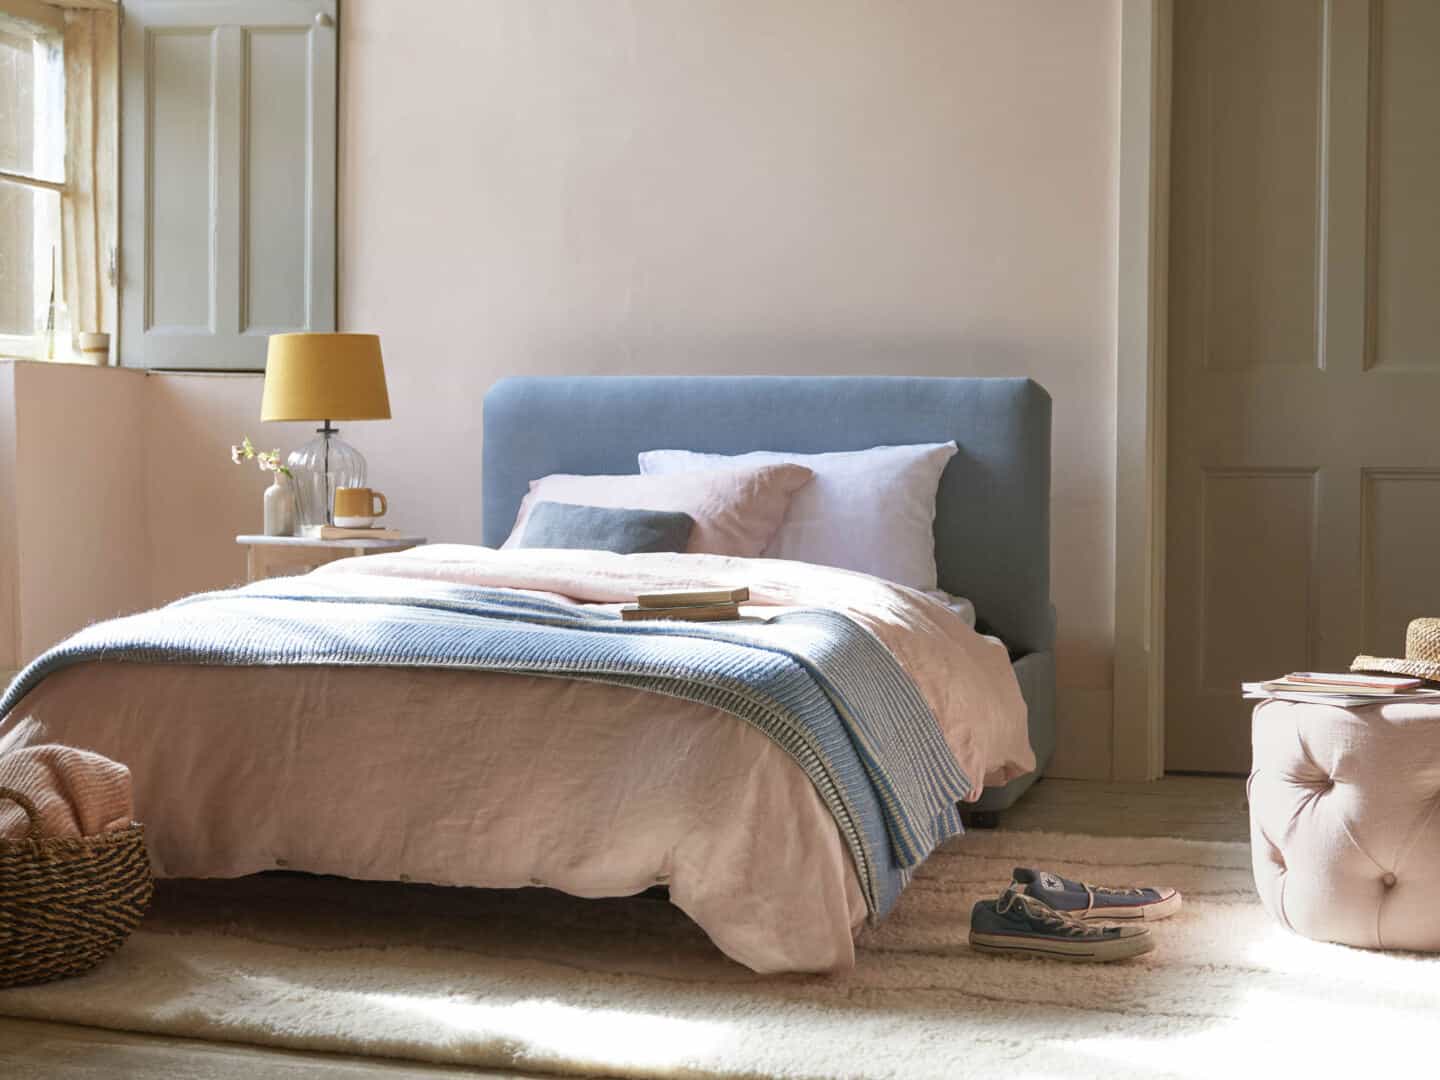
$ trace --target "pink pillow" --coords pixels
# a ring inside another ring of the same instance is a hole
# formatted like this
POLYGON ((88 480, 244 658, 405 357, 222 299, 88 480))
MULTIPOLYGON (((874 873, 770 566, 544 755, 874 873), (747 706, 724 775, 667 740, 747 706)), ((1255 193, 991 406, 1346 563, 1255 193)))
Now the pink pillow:
POLYGON ((534 504, 547 501, 602 507, 685 512, 695 521, 686 552, 758 557, 778 531, 793 495, 813 478, 812 470, 791 463, 681 474, 649 476, 641 475, 590 476, 555 474, 532 481, 504 549, 518 545, 534 504))

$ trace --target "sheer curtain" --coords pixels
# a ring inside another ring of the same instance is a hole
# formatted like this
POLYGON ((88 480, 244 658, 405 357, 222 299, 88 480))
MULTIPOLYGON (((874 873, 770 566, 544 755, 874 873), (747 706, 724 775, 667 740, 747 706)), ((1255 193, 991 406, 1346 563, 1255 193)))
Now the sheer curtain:
POLYGON ((95 331, 113 333, 116 322, 117 195, 118 177, 118 20, 115 12, 104 10, 66 9, 64 19, 66 159, 66 181, 61 203, 64 286, 74 332, 95 331))

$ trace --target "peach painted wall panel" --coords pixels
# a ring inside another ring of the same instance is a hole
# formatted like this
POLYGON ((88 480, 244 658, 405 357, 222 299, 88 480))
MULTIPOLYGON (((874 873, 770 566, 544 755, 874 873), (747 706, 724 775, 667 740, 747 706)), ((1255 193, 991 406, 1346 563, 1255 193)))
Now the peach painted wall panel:
POLYGON ((19 667, 18 552, 19 525, 15 484, 16 435, 15 410, 15 363, 0 360, 0 675, 19 667))
POLYGON ((149 523, 145 497, 146 470, 144 415, 145 376, 141 372, 63 364, 21 363, 13 365, 16 444, 13 475, 17 561, 18 661, 22 664, 88 622, 130 612, 148 606, 149 523))

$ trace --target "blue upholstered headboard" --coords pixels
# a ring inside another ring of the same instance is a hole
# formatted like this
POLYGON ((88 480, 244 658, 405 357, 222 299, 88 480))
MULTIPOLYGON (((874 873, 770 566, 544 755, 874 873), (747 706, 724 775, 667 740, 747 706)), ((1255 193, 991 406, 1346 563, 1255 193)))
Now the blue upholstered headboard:
POLYGON ((679 448, 721 453, 767 450, 817 452, 955 440, 960 450, 945 470, 937 497, 936 548, 941 589, 973 600, 982 623, 1020 654, 1052 648, 1049 566, 1051 398, 1041 386, 1028 379, 890 377, 616 377, 523 377, 501 380, 487 394, 484 406, 483 531, 485 544, 498 547, 508 534, 530 480, 552 473, 629 474, 637 472, 637 453, 653 448, 679 448))

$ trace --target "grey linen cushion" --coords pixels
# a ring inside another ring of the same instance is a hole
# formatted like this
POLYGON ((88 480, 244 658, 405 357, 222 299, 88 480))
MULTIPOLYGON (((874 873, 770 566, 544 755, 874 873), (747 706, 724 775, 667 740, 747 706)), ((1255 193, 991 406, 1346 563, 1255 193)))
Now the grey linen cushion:
POLYGON ((519 545, 526 548, 554 548, 600 550, 624 554, 652 552, 682 552, 686 550, 694 522, 690 515, 680 512, 639 509, 598 507, 547 501, 536 505, 529 518, 519 545))

